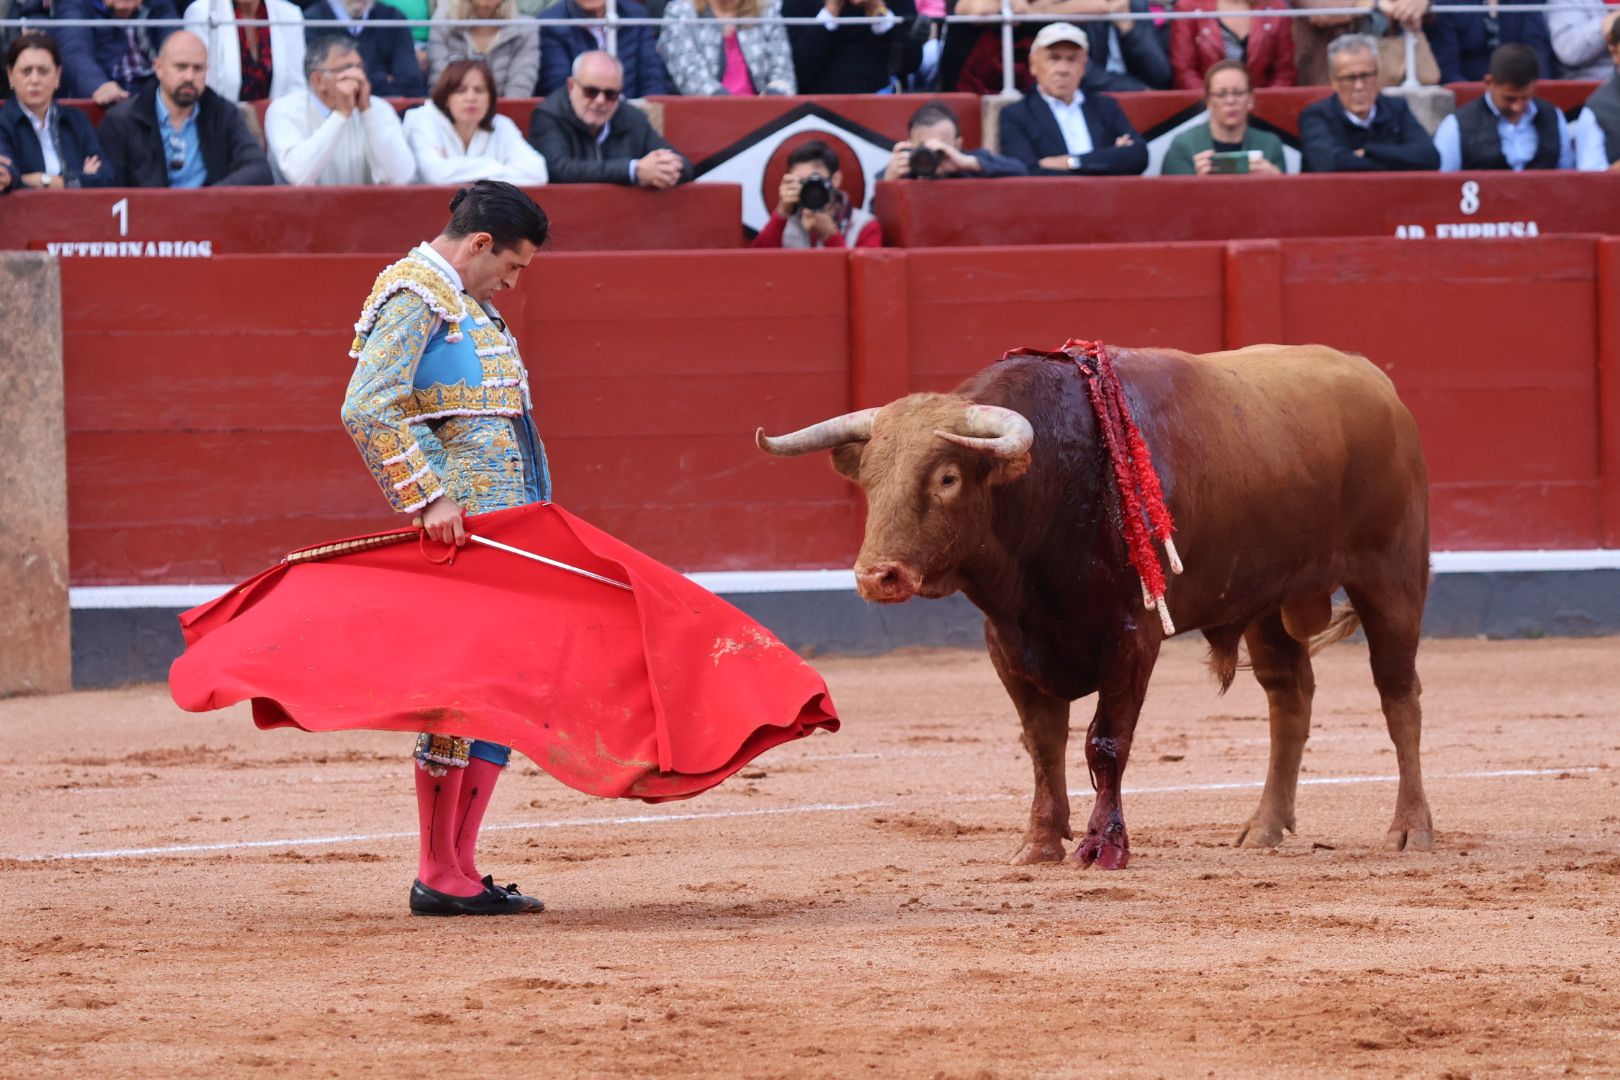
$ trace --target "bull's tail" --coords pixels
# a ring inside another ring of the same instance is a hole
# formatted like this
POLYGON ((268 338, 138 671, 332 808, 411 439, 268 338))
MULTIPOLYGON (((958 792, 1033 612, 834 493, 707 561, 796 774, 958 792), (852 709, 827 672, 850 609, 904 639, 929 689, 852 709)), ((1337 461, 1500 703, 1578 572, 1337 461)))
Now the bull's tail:
POLYGON ((1361 619, 1350 603, 1336 605, 1328 625, 1323 631, 1311 637, 1307 643, 1308 655, 1313 656, 1354 634, 1361 627, 1361 619))

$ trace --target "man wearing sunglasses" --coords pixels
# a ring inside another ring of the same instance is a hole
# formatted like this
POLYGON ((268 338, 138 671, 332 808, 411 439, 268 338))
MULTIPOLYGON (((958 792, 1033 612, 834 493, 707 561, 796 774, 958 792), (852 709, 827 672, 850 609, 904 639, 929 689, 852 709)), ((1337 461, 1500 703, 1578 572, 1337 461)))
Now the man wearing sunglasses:
POLYGON ((272 184, 273 179, 267 158, 235 106, 206 86, 207 54, 203 40, 183 29, 172 34, 162 44, 154 64, 155 82, 108 111, 97 132, 105 158, 121 186, 186 188, 272 184))
POLYGON ((603 51, 581 53, 574 61, 571 77, 534 110, 531 121, 530 141, 545 158, 552 183, 613 183, 665 190, 693 179, 692 165, 656 132, 639 109, 621 107, 623 74, 619 61, 603 51))

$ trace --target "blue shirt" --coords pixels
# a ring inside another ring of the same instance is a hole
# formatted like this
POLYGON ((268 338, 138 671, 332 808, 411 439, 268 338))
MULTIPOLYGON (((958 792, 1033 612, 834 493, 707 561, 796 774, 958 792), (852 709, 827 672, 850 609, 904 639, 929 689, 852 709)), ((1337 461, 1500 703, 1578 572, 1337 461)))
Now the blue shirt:
POLYGON ((160 90, 155 96, 160 135, 164 142, 165 161, 168 168, 169 183, 171 188, 199 188, 206 185, 207 175, 201 152, 197 121, 197 106, 193 107, 178 132, 174 129, 164 95, 160 90))
MULTIPOLYGON (((1533 99, 1516 125, 1503 118, 1488 93, 1483 99, 1487 107, 1497 118, 1497 131, 1504 157, 1513 171, 1522 171, 1534 157, 1538 148, 1538 139, 1534 123, 1539 103, 1533 99)), ((1460 131, 1455 115, 1449 115, 1442 121, 1434 136, 1434 142, 1440 156, 1440 172, 1459 171, 1462 166, 1460 131)), ((1558 169, 1574 168, 1576 159, 1567 123, 1561 110, 1555 109, 1559 144, 1558 169)))
POLYGON ((1583 171, 1606 171, 1609 167, 1606 136, 1590 107, 1584 107, 1579 114, 1572 130, 1572 134, 1577 160, 1577 168, 1583 171))

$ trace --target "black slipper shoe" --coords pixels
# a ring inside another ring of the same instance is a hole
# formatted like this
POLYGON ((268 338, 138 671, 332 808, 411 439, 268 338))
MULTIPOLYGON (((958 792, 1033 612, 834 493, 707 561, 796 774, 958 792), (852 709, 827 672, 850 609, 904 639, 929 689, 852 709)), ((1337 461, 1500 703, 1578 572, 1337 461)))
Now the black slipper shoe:
POLYGON ((462 897, 444 893, 427 887, 418 880, 414 882, 410 892, 409 904, 412 915, 437 916, 493 916, 522 914, 539 909, 527 906, 523 901, 531 901, 526 897, 514 898, 502 890, 498 896, 488 889, 474 896, 462 897))
POLYGON ((495 884, 491 875, 487 875, 482 879, 486 894, 504 894, 510 901, 521 905, 521 912, 541 912, 545 910, 544 902, 540 899, 523 895, 515 883, 511 883, 505 886, 500 886, 495 884))

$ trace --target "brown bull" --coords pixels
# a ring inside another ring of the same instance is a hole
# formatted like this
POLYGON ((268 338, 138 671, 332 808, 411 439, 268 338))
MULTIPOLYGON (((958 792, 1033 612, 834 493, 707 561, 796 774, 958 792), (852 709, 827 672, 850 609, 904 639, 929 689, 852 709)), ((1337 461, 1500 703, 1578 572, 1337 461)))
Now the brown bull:
MULTIPOLYGON (((1202 630, 1223 691, 1235 676, 1240 641, 1270 704, 1270 765, 1259 806, 1237 837, 1238 846, 1275 847, 1295 825, 1295 795, 1314 691, 1311 652, 1362 627, 1399 769, 1399 788, 1386 846, 1427 850, 1434 838, 1420 773, 1420 685, 1414 666, 1428 579, 1427 481, 1416 425, 1386 376, 1365 359, 1320 346, 1257 346, 1200 356, 1169 350, 1118 350, 1114 366, 1160 479, 1186 572, 1172 578, 1165 601, 1179 631, 1202 630), (1342 587, 1354 608, 1335 617, 1330 598, 1342 587)), ((1021 718, 1036 781, 1028 828, 1014 862, 1061 861, 1072 834, 1065 768, 1070 702, 1095 692, 1099 697, 1084 747, 1097 801, 1075 859, 1121 869, 1130 855, 1120 787, 1140 709, 1165 630, 1147 605, 1121 536, 1117 487, 1081 370, 1060 358, 1005 359, 968 379, 951 394, 918 394, 776 438, 757 436, 760 448, 781 456, 831 449, 835 469, 865 489, 869 517, 855 572, 862 597, 889 603, 962 591, 984 614, 988 653, 1021 718)))

